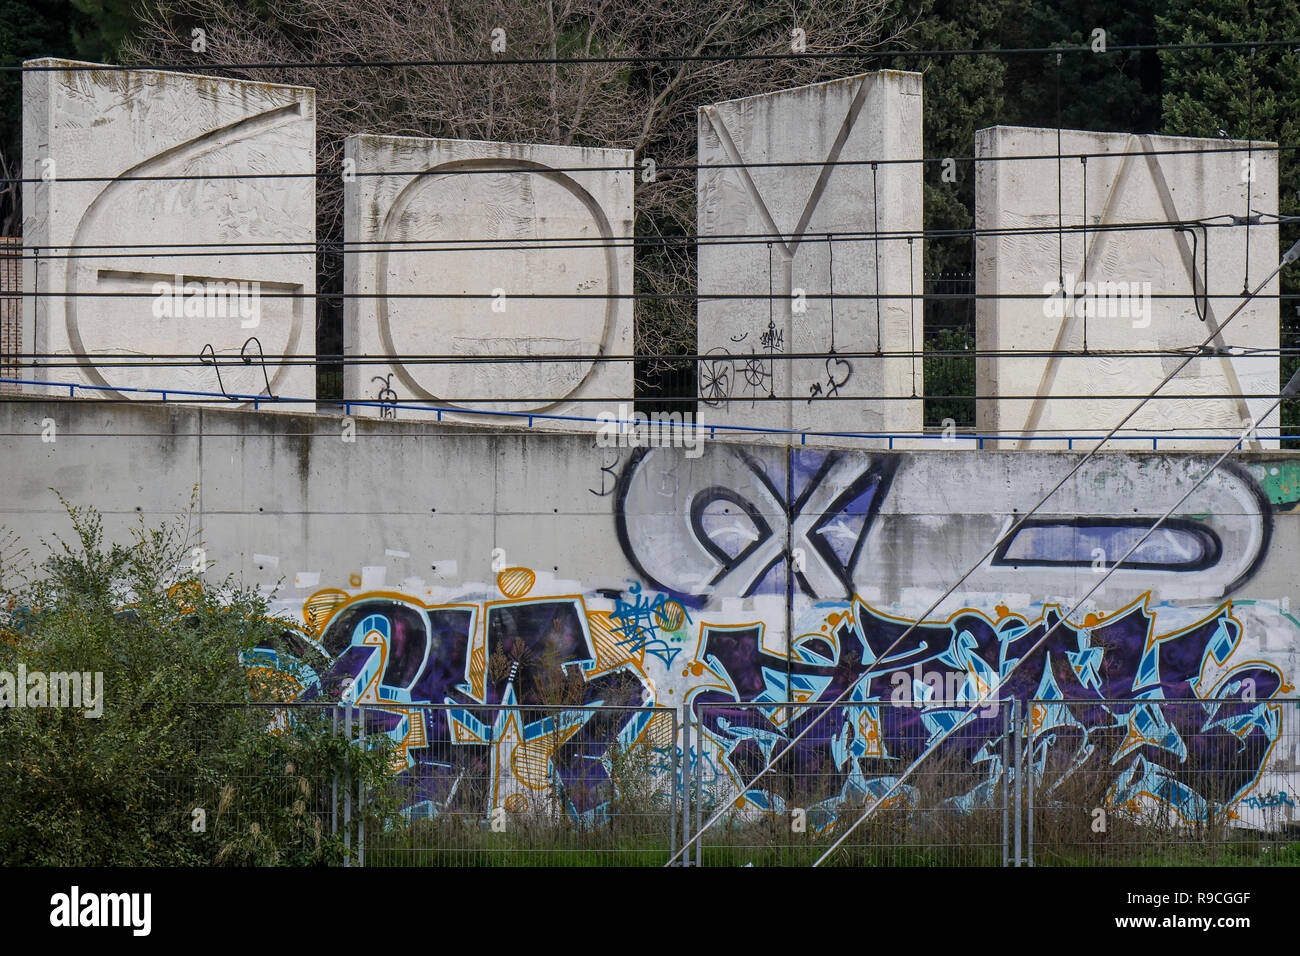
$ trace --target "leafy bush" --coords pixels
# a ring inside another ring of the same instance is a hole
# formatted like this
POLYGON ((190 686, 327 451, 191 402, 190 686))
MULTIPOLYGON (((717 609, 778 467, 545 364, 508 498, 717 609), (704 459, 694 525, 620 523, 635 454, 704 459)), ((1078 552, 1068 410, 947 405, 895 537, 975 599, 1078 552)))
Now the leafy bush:
MULTIPOLYGON (((345 859, 344 828, 330 818, 336 780, 339 807, 347 780, 368 795, 363 812, 380 826, 395 812, 388 797, 386 739, 376 735, 365 748, 330 732, 332 714, 326 706, 309 712, 273 707, 287 695, 281 674, 244 668, 240 657, 259 647, 277 649, 291 623, 273 618, 263 597, 228 580, 213 586, 191 567, 192 541, 184 517, 156 530, 137 525, 128 544, 105 544, 100 514, 69 506, 76 542, 54 544, 39 568, 23 567, 24 552, 0 548, 0 672, 102 672, 102 716, 92 720, 84 708, 0 707, 0 862, 11 865, 332 864, 345 859)), ((354 822, 364 814, 354 803, 354 822)))

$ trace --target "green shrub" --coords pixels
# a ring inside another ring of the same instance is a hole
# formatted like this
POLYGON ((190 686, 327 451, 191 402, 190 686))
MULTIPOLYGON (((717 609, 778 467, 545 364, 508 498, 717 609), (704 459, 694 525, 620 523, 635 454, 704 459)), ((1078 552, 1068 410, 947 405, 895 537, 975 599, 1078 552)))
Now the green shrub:
POLYGON ((68 507, 77 540, 53 545, 40 567, 25 568, 10 539, 8 552, 0 555, 0 671, 103 673, 103 716, 88 719, 85 708, 0 708, 0 862, 11 865, 333 864, 345 859, 344 831, 330 814, 335 780, 340 807, 346 780, 368 795, 352 812, 381 828, 394 812, 387 786, 386 738, 374 735, 365 747, 330 732, 328 709, 288 710, 269 706, 286 694, 275 672, 249 672, 240 656, 258 647, 277 649, 291 623, 273 617, 263 596, 228 580, 215 584, 193 569, 195 546, 184 517, 159 529, 136 527, 128 544, 105 544, 101 518, 94 510, 68 507))

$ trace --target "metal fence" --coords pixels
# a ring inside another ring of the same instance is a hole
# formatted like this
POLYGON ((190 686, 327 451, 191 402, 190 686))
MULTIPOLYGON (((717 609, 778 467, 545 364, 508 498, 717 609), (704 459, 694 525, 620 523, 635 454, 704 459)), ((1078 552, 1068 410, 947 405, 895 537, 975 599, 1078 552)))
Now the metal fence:
MULTIPOLYGON (((295 862, 271 859, 258 849, 276 842, 308 851, 330 837, 335 845, 330 853, 310 860, 350 866, 444 866, 661 865, 676 847, 678 819, 676 773, 678 722, 675 711, 651 707, 393 703, 388 705, 288 704, 218 711, 226 721, 252 722, 268 736, 328 737, 341 745, 331 760, 312 750, 311 762, 286 765, 278 748, 245 754, 201 776, 179 773, 150 781, 150 818, 173 817, 182 830, 199 810, 216 839, 223 862, 295 862), (376 754, 386 766, 383 774, 364 776, 345 755, 358 752, 376 754)), ((196 755, 214 743, 215 736, 205 728, 191 737, 196 755)))
POLYGON ((962 726, 920 764, 904 788, 891 793, 899 774, 925 753, 954 712, 887 703, 848 704, 828 708, 823 702, 697 705, 694 722, 685 729, 691 740, 691 801, 696 824, 689 829, 687 840, 724 806, 729 811, 688 848, 686 857, 696 865, 810 865, 824 853, 831 841, 871 805, 881 804, 840 851, 835 862, 859 865, 995 865, 1007 858, 1007 773, 988 773, 986 759, 1009 765, 1011 707, 992 706, 992 717, 977 717, 962 726))
MULTIPOLYGON (((373 866, 618 865, 800 865, 824 861, 831 865, 1300 865, 1300 700, 1009 700, 971 707, 965 702, 727 702, 697 698, 684 715, 668 707, 634 707, 386 703, 355 706, 324 703, 198 709, 175 719, 188 728, 129 791, 132 805, 122 807, 85 781, 7 773, 6 796, 44 815, 42 832, 111 825, 167 852, 169 862, 326 863, 373 866), (365 773, 356 755, 372 754, 375 764, 365 773)), ((66 864, 102 862, 72 838, 66 864)))
POLYGON ((675 850, 678 837, 678 717, 673 709, 650 707, 501 705, 397 705, 393 709, 367 708, 365 723, 371 735, 383 734, 396 743, 390 796, 399 810, 400 822, 366 837, 367 864, 406 866, 441 865, 660 865, 675 850))
POLYGON ((948 702, 776 703, 698 705, 683 732, 691 743, 689 798, 691 818, 683 862, 696 865, 806 865, 821 860, 834 865, 1300 865, 1300 700, 1048 700, 991 702, 973 709, 948 702), (727 811, 697 839, 700 827, 725 807, 727 811))

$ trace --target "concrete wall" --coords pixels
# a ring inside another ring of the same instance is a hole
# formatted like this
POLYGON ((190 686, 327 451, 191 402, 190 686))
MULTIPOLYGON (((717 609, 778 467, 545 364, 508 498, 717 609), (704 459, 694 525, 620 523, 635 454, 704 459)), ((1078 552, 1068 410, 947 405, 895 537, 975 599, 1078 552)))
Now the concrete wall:
POLYGON ((101 396, 140 398, 133 387, 257 396, 267 392, 305 400, 308 411, 316 395, 314 366, 281 362, 276 357, 315 354, 315 92, 305 88, 154 71, 70 68, 91 65, 44 58, 27 62, 23 82, 24 346, 29 355, 54 354, 27 371, 27 380, 96 385, 101 396), (209 344, 215 357, 230 363, 220 369, 195 361, 209 344), (254 344, 243 346, 254 335, 266 360, 265 371, 254 344))
MULTIPOLYGON (((1150 354, 1201 345, 1242 301, 1243 281, 1253 290, 1279 263, 1277 206, 1278 170, 1275 144, 1217 140, 1066 130, 1061 133, 1059 179, 1056 129, 995 127, 977 132, 976 156, 1012 159, 977 163, 976 228, 995 231, 977 239, 977 346, 995 353, 976 359, 978 429, 1025 433, 1105 434, 1180 363, 1182 356, 1150 354), (1210 227, 1181 232, 1141 224, 1202 220, 1210 227), (1247 213, 1266 214, 1261 224, 1231 226, 1230 217, 1247 213), (1088 295, 1088 285, 1111 284, 1088 295), (1050 349, 1074 354, 1048 356, 1050 349)), ((1240 434, 1246 421, 1256 421, 1260 440, 1276 448, 1279 414, 1262 417, 1279 389, 1277 278, 1212 340, 1218 354, 1192 361, 1127 425, 1128 434, 1172 433, 1162 444, 1170 448, 1209 447, 1213 444, 1174 435, 1224 436, 1240 434)), ((1045 442, 1009 442, 1008 447, 1042 448, 1045 442)))
POLYGON ((923 368, 909 353, 922 347, 922 309, 909 295, 922 292, 923 242, 896 238, 877 242, 873 232, 918 235, 922 227, 922 168, 916 161, 922 154, 922 75, 883 71, 700 107, 698 114, 698 291, 698 350, 704 356, 699 369, 700 421, 739 426, 857 432, 920 431, 922 424, 923 368), (878 352, 904 354, 885 358, 847 354, 878 352), (787 354, 813 354, 815 359, 781 360, 787 354))
MULTIPOLYGON (((452 732, 446 724, 422 726, 401 702, 532 703, 541 669, 579 667, 587 701, 654 705, 835 699, 1078 458, 1070 453, 832 451, 710 442, 697 459, 676 448, 598 448, 593 436, 187 407, 117 407, 52 401, 0 404, 0 456, 6 481, 0 522, 32 546, 70 527, 55 494, 102 509, 110 538, 187 510, 195 488, 209 581, 227 574, 262 588, 334 661, 327 673, 299 674, 304 695, 328 694, 396 708, 403 718, 392 732, 413 768, 438 776, 421 740, 452 732), (526 646, 521 673, 506 680, 488 662, 526 646)), ((1297 710, 1273 702, 1292 694, 1300 664, 1300 626, 1289 607, 1300 591, 1294 569, 1300 541, 1300 455, 1247 453, 1224 467, 1034 655, 1027 648, 1199 477, 1212 455, 1105 453, 1085 467, 1010 543, 990 558, 855 691, 855 701, 890 701, 897 673, 956 675, 973 691, 1007 679, 1002 696, 1107 700, 1103 724, 1148 735, 1105 765, 1120 803, 1160 793, 1185 817, 1200 813, 1195 770, 1214 770, 1214 747, 1180 756, 1165 730, 1131 722, 1150 709, 1140 700, 1231 696, 1237 703, 1188 718, 1183 740, 1200 739, 1229 719, 1251 754, 1238 796, 1256 798, 1255 812, 1294 814, 1294 785, 1297 710)), ((813 740, 829 760, 886 760, 893 730, 878 722, 845 739, 837 725, 813 740)), ((733 777, 746 741, 780 739, 783 720, 753 716, 752 732, 711 726, 728 758, 710 772, 733 777)), ((1080 726, 1075 704, 1044 709, 1045 726, 1080 726)), ((889 768, 861 771, 878 782, 889 768)))

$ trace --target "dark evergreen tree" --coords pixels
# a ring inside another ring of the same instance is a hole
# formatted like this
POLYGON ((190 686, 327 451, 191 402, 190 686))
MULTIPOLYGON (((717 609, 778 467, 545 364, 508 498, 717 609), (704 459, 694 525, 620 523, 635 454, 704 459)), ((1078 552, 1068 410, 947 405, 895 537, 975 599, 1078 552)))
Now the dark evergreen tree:
MULTIPOLYGON (((1225 49, 1171 50, 1161 52, 1164 80, 1162 131, 1174 135, 1266 140, 1279 144, 1279 212, 1283 217, 1300 215, 1300 177, 1295 148, 1300 138, 1300 55, 1294 46, 1264 46, 1225 49)), ((1300 6, 1289 0, 1168 0, 1157 19, 1159 42, 1173 44, 1272 41, 1300 36, 1300 6)), ((1283 349, 1300 347, 1300 278, 1293 267, 1281 275, 1281 338, 1283 349)), ((1290 401, 1283 404, 1282 421, 1284 429, 1300 428, 1300 403, 1290 401)), ((1300 225, 1283 220, 1279 254, 1300 237, 1300 225)), ((1251 263, 1249 283, 1253 286, 1276 265, 1276 261, 1251 263)), ((1300 364, 1297 355, 1283 355, 1281 379, 1284 383, 1300 364)), ((1232 212, 1245 216, 1245 208, 1232 212)))

